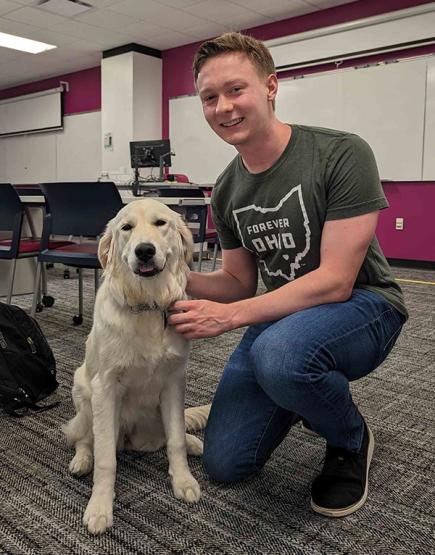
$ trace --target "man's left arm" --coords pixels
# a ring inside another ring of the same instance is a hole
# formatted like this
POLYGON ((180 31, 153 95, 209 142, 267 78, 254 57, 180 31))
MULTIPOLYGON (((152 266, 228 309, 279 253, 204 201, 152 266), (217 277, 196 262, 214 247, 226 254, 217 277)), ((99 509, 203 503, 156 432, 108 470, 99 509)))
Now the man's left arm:
POLYGON ((367 214, 344 219, 326 221, 322 232, 319 267, 303 276, 273 291, 263 295, 227 304, 223 304, 204 300, 178 301, 173 307, 178 311, 170 316, 169 323, 188 339, 215 336, 227 331, 248 325, 277 320, 292 313, 321 304, 345 301, 350 298, 355 281, 375 232, 378 219, 378 210, 367 214))

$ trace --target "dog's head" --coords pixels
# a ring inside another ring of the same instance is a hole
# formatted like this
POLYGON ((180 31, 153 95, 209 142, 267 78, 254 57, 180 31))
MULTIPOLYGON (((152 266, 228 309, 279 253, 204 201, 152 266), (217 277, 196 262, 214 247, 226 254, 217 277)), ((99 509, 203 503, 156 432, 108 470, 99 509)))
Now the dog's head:
POLYGON ((130 203, 123 207, 118 213, 108 224, 105 232, 99 243, 99 259, 106 273, 131 273, 140 280, 152 278, 163 272, 173 273, 181 270, 181 266, 186 267, 192 256, 193 250, 192 234, 180 215, 159 201, 152 199, 141 199, 130 203))

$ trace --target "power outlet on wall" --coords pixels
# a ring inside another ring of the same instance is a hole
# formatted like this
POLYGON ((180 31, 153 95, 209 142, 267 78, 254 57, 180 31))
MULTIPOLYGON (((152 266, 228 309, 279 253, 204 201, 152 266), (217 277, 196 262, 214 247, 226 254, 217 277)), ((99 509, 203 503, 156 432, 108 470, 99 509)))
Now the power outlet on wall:
POLYGON ((404 218, 397 217, 395 220, 395 229, 398 230, 403 230, 404 228, 404 218))

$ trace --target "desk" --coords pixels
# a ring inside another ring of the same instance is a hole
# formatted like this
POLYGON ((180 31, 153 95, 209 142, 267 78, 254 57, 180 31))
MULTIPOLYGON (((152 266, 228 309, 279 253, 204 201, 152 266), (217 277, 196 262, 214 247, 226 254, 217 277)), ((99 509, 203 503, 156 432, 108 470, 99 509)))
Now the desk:
MULTIPOLYGON (((149 195, 142 197, 136 197, 131 194, 121 190, 120 194, 124 205, 130 202, 147 198, 152 198, 161 202, 169 206, 195 205, 210 204, 210 197, 199 198, 191 197, 162 197, 149 195)), ((34 207, 43 208, 45 204, 45 199, 43 195, 20 195, 21 202, 27 206, 34 207)))

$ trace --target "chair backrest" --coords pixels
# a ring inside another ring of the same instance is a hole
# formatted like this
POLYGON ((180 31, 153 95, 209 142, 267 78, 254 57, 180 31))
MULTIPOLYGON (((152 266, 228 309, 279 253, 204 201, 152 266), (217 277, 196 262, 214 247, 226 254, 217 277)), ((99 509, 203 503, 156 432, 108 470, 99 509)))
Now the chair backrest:
POLYGON ((206 204, 189 204, 189 200, 185 203, 171 207, 171 208, 182 215, 192 233, 194 243, 203 243, 205 240, 206 230, 207 214, 208 208, 206 204))
POLYGON ((19 196, 11 184, 7 183, 0 183, 0 231, 9 232, 8 235, 11 240, 11 244, 7 246, 1 246, 1 251, 0 258, 15 258, 18 252, 24 211, 24 207, 21 203, 19 196))
POLYGON ((113 182, 57 182, 40 184, 40 186, 46 200, 46 214, 44 222, 44 243, 50 234, 96 237, 103 232, 108 221, 122 208, 123 204, 118 190, 113 182))

